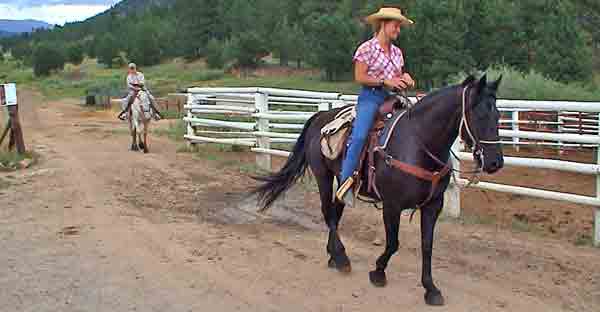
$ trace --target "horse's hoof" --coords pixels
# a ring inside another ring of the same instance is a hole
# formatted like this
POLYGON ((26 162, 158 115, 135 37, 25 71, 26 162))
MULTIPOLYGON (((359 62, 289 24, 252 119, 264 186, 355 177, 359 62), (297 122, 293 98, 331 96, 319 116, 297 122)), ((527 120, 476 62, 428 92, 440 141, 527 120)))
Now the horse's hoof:
POLYGON ((350 263, 348 263, 336 267, 337 271, 341 273, 348 274, 352 272, 352 267, 350 263))
POLYGON ((141 149, 145 149, 145 147, 144 143, 140 142, 138 145, 139 148, 141 149))
POLYGON ((149 153, 149 150, 146 148, 144 148, 143 151, 145 154, 149 153))
POLYGON ((351 273, 352 269, 352 267, 349 259, 346 257, 338 262, 336 262, 332 256, 328 261, 328 267, 336 270, 341 273, 351 273))
POLYGON ((336 268, 336 264, 333 258, 334 257, 330 257, 328 261, 328 266, 329 268, 334 269, 336 268))
POLYGON ((372 284, 376 287, 385 287, 387 284, 387 280, 386 276, 385 271, 375 270, 370 272, 369 273, 369 277, 372 284))
POLYGON ((424 296, 424 297, 426 304, 434 306, 442 306, 446 303, 445 302, 444 298, 439 290, 436 290, 432 291, 427 291, 424 296))
POLYGON ((134 151, 139 151, 139 150, 138 146, 134 144, 134 145, 131 146, 131 150, 134 151))

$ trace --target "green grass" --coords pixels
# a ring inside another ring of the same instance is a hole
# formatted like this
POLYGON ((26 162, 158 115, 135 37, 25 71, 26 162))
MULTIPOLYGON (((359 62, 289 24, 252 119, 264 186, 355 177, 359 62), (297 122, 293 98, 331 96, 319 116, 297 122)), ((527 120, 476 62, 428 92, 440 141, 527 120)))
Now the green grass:
POLYGON ((460 224, 469 225, 491 225, 496 223, 496 222, 495 218, 489 216, 471 215, 463 215, 465 214, 461 215, 459 219, 449 218, 443 218, 444 221, 449 221, 447 220, 453 221, 457 220, 460 224))
POLYGON ((9 188, 12 184, 11 182, 4 179, 0 178, 0 191, 4 189, 5 189, 9 188))
POLYGON ((170 123, 168 128, 161 128, 155 129, 157 128, 151 130, 153 134, 160 136, 166 136, 171 139, 175 141, 183 141, 185 135, 187 131, 185 122, 182 120, 175 120, 170 123))
POLYGON ((592 235, 584 234, 579 234, 575 240, 574 243, 576 246, 593 246, 593 240, 591 236, 592 235))
MULTIPOLYGON (((208 86, 234 87, 249 86, 288 88, 297 89, 351 93, 356 93, 357 87, 353 82, 330 82, 322 81, 320 75, 301 74, 289 77, 252 77, 243 79, 227 74, 222 70, 208 69, 202 62, 186 63, 177 59, 159 65, 141 68, 145 75, 149 87, 156 96, 161 96, 193 86, 203 87, 208 86)), ((124 81, 126 73, 124 68, 110 69, 98 64, 92 59, 86 59, 81 65, 77 66, 67 64, 62 72, 55 73, 48 77, 35 77, 31 68, 21 65, 17 61, 11 60, 0 64, 0 73, 5 76, 7 80, 37 88, 46 96, 51 99, 84 97, 87 91, 100 92, 121 93, 125 91, 125 85, 124 81)))
POLYGON ((179 144, 176 149, 176 153, 189 153, 193 152, 189 147, 187 144, 179 144))
POLYGON ((266 87, 290 89, 330 92, 337 92, 347 94, 357 94, 359 88, 357 84, 351 81, 333 82, 323 81, 319 75, 295 75, 297 76, 283 77, 260 77, 241 79, 231 76, 227 76, 220 80, 205 83, 204 86, 242 87, 266 87))
POLYGON ((0 151, 0 171, 9 171, 18 170, 20 162, 26 159, 30 159, 34 164, 37 159, 36 155, 31 152, 27 152, 23 154, 20 154, 14 151, 0 151))
POLYGON ((511 227, 514 231, 521 232, 526 232, 526 233, 534 231, 534 225, 533 225, 526 221, 513 218, 511 222, 511 227))
POLYGON ((183 117, 183 113, 173 110, 164 110, 166 111, 161 111, 161 115, 162 115, 164 119, 179 119, 183 117))
MULTIPOLYGON (((300 72, 289 76, 257 77, 253 76, 242 79, 220 70, 208 69, 203 62, 186 63, 178 58, 158 65, 141 68, 145 75, 149 86, 155 96, 160 97, 194 86, 203 87, 267 87, 334 92, 349 94, 356 94, 359 86, 352 81, 327 82, 323 80, 320 73, 300 72)), ((0 76, 7 76, 3 79, 38 88, 46 96, 51 99, 84 97, 88 91, 104 93, 108 92, 114 95, 122 95, 125 90, 124 81, 126 73, 124 68, 110 69, 98 64, 92 59, 86 59, 80 66, 66 65, 63 71, 44 78, 35 77, 31 69, 13 60, 0 63, 0 76)), ((489 78, 494 79, 502 73, 504 77, 499 94, 500 98, 517 99, 562 100, 599 101, 600 97, 600 74, 596 74, 592 80, 586 84, 580 83, 572 83, 566 84, 551 80, 536 72, 522 73, 505 66, 498 66, 488 70, 489 78)), ((467 75, 458 73, 453 80, 457 84, 467 75)))

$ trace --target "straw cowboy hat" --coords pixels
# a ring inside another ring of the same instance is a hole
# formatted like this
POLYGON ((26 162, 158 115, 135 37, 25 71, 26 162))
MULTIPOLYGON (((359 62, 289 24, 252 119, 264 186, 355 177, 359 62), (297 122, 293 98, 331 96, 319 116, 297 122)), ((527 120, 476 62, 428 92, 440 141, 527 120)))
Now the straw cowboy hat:
POLYGON ((370 24, 375 25, 383 19, 400 21, 404 25, 410 25, 414 23, 413 21, 403 15, 401 10, 397 8, 387 8, 383 7, 377 12, 366 17, 366 22, 370 24))

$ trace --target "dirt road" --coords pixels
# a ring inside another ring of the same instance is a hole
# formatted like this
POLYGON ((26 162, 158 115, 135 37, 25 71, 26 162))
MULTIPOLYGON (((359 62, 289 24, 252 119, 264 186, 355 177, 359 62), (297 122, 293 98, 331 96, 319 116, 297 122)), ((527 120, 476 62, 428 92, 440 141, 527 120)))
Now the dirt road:
POLYGON ((252 182, 234 164, 246 154, 205 152, 204 156, 176 152, 178 144, 163 138, 151 137, 151 154, 129 152, 125 125, 116 121, 113 114, 86 111, 67 101, 46 103, 34 92, 21 92, 20 99, 26 141, 42 158, 34 168, 15 173, 0 173, 0 311, 528 311, 597 311, 600 304, 600 251, 589 247, 576 247, 568 242, 509 232, 489 225, 469 225, 447 221, 439 226, 434 247, 434 277, 448 301, 444 308, 425 307, 420 280, 420 246, 418 223, 402 219, 400 252, 392 259, 388 272, 389 285, 381 290, 369 285, 367 274, 384 247, 372 244, 383 235, 379 212, 367 206, 352 209, 344 216, 342 234, 353 263, 353 273, 342 275, 326 267, 325 240, 316 194, 300 186, 275 207, 269 216, 255 215, 253 201, 243 193, 252 182))

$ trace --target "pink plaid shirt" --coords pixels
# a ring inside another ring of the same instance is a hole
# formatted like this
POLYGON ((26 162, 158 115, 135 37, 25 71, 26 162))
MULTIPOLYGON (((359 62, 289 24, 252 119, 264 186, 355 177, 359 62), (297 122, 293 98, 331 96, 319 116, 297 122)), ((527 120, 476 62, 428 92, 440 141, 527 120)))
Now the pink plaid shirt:
POLYGON ((359 61, 365 63, 368 67, 367 74, 372 77, 378 79, 391 79, 399 76, 403 74, 404 59, 401 49, 392 44, 391 45, 391 51, 389 56, 384 53, 384 51, 376 37, 374 37, 359 46, 353 58, 354 62, 359 61))

